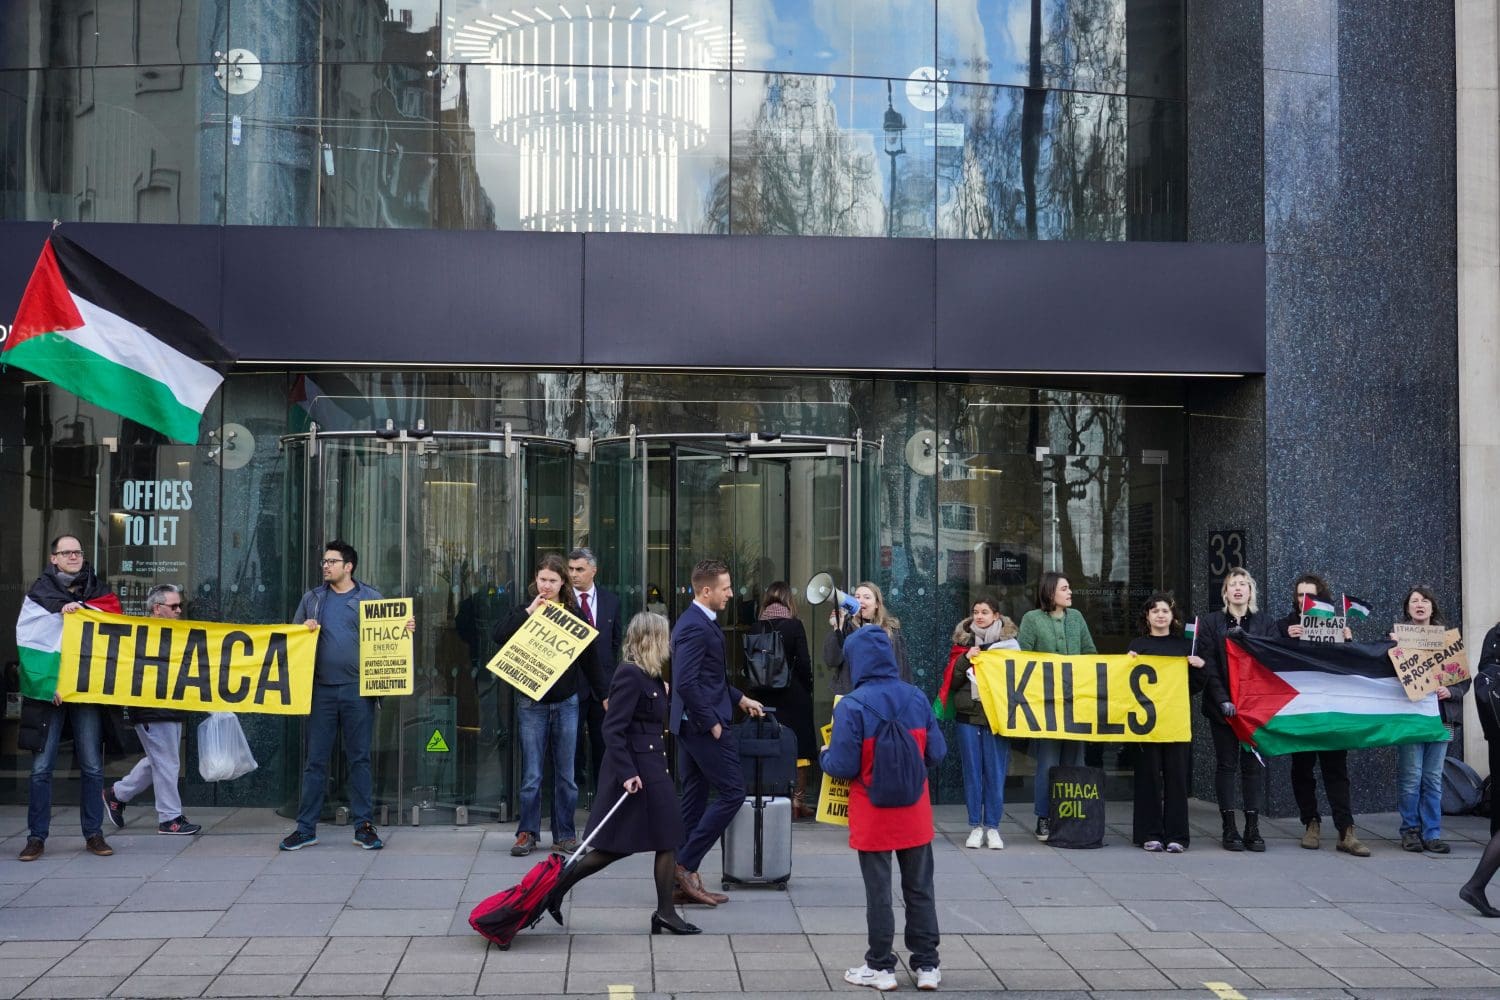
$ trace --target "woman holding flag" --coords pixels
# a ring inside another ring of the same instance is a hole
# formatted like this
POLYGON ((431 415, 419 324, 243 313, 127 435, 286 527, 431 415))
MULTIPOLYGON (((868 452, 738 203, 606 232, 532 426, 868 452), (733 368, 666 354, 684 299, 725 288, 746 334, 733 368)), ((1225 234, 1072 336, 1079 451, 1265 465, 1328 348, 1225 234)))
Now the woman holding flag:
MULTIPOLYGON (((1134 772, 1135 790, 1133 841, 1148 852, 1184 853, 1189 845, 1188 801, 1192 767, 1192 742, 1165 743, 1150 742, 1139 744, 1139 755, 1134 772)), ((1141 634, 1131 641, 1128 650, 1132 657, 1141 655, 1186 658, 1190 668, 1188 676, 1190 694, 1203 690, 1204 659, 1195 653, 1197 620, 1193 624, 1194 635, 1186 635, 1173 596, 1167 592, 1159 591, 1152 594, 1142 609, 1141 634)))
MULTIPOLYGON (((1403 850, 1415 853, 1424 851, 1436 854, 1450 854, 1450 847, 1441 837, 1442 772, 1449 742, 1445 741, 1398 745, 1398 806, 1401 822, 1401 845, 1403 850)), ((1402 624, 1438 626, 1446 624, 1438 608, 1433 590, 1424 586, 1414 586, 1408 590, 1403 606, 1402 624)), ((1438 688, 1432 697, 1437 697, 1440 717, 1451 738, 1454 726, 1462 719, 1462 697, 1471 682, 1466 681, 1458 685, 1438 688)))

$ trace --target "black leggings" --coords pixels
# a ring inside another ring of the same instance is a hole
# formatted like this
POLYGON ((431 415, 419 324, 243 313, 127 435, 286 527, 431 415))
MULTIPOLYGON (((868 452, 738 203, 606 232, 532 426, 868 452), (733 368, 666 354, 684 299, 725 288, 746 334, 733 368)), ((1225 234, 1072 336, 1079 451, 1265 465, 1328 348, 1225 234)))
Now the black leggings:
MULTIPOLYGON (((657 893, 657 913, 664 918, 677 920, 677 914, 672 901, 676 863, 675 850, 656 851, 654 867, 654 877, 657 893)), ((578 882, 628 855, 599 850, 591 850, 574 864, 564 870, 555 891, 559 901, 578 882)))
POLYGON ((1235 771, 1239 771, 1243 809, 1247 812, 1260 812, 1264 799, 1265 780, 1263 766, 1253 753, 1242 748, 1238 738, 1227 724, 1210 719, 1210 728, 1216 756, 1215 789, 1220 811, 1233 810, 1235 771))

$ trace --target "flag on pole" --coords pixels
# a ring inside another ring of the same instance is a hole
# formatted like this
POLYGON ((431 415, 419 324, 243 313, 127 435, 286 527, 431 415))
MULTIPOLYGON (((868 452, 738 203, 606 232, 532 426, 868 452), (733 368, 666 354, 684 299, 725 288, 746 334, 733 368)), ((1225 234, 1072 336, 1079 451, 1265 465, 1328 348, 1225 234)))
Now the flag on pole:
POLYGON ((1320 618, 1335 618, 1335 610, 1333 604, 1318 599, 1310 595, 1304 595, 1301 611, 1304 616, 1320 618))
POLYGON ((127 278, 55 231, 45 244, 24 293, 0 361, 27 370, 88 401, 185 443, 196 443, 203 412, 236 357, 197 319, 127 278))
POLYGON ((1196 615, 1192 622, 1185 624, 1184 629, 1184 636, 1190 640, 1190 651, 1189 655, 1196 655, 1196 640, 1199 622, 1199 618, 1196 615))
POLYGON ((1370 615, 1370 608, 1366 603, 1349 595, 1341 595, 1344 615, 1351 620, 1367 620, 1370 615))

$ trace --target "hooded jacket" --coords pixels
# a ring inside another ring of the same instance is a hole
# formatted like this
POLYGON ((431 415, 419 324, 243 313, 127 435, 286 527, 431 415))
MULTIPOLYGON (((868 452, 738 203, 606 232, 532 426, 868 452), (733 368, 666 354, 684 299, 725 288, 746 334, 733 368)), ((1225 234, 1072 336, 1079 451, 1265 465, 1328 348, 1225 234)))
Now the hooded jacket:
POLYGON ((829 776, 850 779, 849 820, 849 846, 860 851, 900 850, 930 843, 934 834, 932 806, 925 784, 922 795, 910 807, 880 808, 870 803, 868 790, 872 777, 875 733, 882 716, 897 721, 910 731, 929 768, 937 765, 946 754, 946 745, 936 718, 923 692, 900 679, 899 669, 889 636, 880 627, 871 625, 859 628, 845 640, 843 649, 854 689, 835 706, 831 745, 820 756, 820 766, 829 776))

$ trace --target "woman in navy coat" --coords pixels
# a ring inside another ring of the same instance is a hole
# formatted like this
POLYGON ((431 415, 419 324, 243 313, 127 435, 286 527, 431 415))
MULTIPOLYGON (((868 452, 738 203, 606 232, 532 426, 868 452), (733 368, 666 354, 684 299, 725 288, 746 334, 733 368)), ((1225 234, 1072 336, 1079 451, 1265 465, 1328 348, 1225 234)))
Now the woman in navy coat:
POLYGON ((627 629, 620 663, 611 682, 602 728, 605 749, 596 798, 586 831, 592 850, 566 869, 546 903, 551 916, 561 925, 561 901, 576 883, 630 854, 648 851, 655 852, 654 873, 658 905, 651 917, 652 933, 696 934, 701 931, 678 915, 672 900, 676 862, 676 847, 683 835, 680 806, 667 764, 665 736, 669 700, 667 686, 661 676, 670 651, 670 631, 665 617, 648 611, 635 615, 627 629), (629 795, 615 810, 621 791, 629 795))

